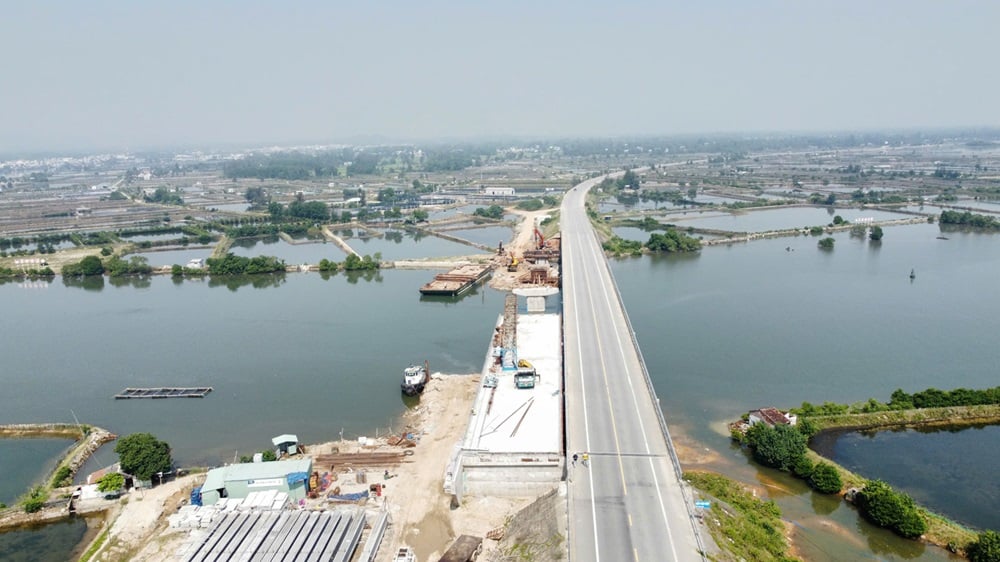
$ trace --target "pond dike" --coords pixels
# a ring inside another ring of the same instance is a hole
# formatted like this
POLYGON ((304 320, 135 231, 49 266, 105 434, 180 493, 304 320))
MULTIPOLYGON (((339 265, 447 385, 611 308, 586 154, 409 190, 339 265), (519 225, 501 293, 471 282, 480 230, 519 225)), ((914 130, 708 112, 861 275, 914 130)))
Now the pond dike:
MULTIPOLYGON (((61 466, 69 467, 72 478, 91 455, 104 444, 114 440, 118 437, 105 429, 93 426, 59 423, 44 423, 40 424, 8 424, 0 425, 0 438, 8 439, 29 438, 68 438, 78 440, 55 464, 55 471, 61 466)), ((54 473, 46 476, 46 481, 42 485, 48 489, 50 498, 43 509, 35 513, 25 513, 21 506, 16 504, 0 511, 0 529, 30 525, 48 521, 53 521, 70 515, 68 499, 60 498, 60 495, 69 494, 74 487, 51 488, 54 473)))

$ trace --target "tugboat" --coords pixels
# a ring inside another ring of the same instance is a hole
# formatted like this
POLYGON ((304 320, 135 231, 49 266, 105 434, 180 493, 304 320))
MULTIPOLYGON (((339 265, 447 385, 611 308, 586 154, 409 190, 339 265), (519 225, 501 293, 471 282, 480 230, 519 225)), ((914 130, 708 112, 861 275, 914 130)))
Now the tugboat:
POLYGON ((415 396, 422 393, 429 378, 429 366, 426 360, 423 366, 416 365, 412 365, 404 369, 403 374, 403 379, 401 383, 401 389, 404 394, 408 396, 415 396))

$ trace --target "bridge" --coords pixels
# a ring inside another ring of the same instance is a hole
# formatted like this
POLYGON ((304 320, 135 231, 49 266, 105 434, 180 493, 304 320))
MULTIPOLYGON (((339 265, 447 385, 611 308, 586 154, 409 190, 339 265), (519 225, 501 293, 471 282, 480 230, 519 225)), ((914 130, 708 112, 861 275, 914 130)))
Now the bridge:
POLYGON ((569 532, 570 559, 574 562, 673 561, 703 561, 701 539, 669 435, 606 259, 583 207, 587 191, 604 177, 584 181, 566 194, 561 208, 567 453, 589 454, 588 467, 581 460, 568 468, 569 532))

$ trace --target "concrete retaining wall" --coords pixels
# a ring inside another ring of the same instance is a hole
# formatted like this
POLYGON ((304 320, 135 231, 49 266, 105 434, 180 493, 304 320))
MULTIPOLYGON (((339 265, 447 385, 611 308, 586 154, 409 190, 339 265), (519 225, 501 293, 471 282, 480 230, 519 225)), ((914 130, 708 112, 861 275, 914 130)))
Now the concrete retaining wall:
POLYGON ((557 455, 554 462, 544 458, 537 461, 514 462, 518 457, 512 457, 506 462, 481 462, 474 456, 466 456, 463 460, 461 469, 462 488, 465 495, 481 496, 531 497, 546 493, 559 485, 563 474, 563 466, 557 455))

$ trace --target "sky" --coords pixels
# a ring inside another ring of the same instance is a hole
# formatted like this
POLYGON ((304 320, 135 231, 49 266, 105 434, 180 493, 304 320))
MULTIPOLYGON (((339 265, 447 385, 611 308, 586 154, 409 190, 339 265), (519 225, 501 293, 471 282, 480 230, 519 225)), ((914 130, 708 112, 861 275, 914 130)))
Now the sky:
POLYGON ((0 151, 130 149, 220 144, 240 145, 349 142, 375 138, 393 141, 511 137, 544 138, 742 132, 795 132, 1000 126, 1000 74, 995 71, 1000 2, 903 0, 806 2, 746 1, 419 1, 407 0, 262 2, 258 1, 54 1, 9 3, 0 19, 0 151))

